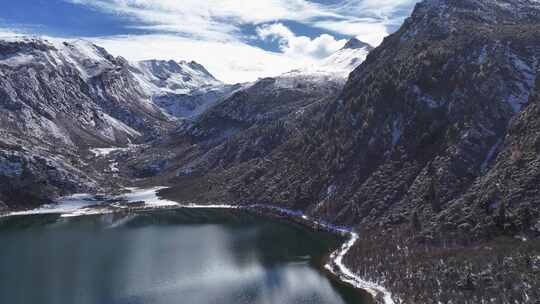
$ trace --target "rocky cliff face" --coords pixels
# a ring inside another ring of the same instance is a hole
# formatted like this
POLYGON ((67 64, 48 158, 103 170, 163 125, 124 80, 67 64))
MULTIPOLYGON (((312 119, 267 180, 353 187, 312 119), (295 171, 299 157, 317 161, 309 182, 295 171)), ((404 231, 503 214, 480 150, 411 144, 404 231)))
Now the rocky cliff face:
MULTIPOLYGON (((339 97, 323 105, 310 120, 299 120, 282 126, 282 134, 289 134, 262 156, 243 159, 217 156, 214 167, 201 177, 178 177, 179 187, 189 187, 193 178, 204 184, 204 193, 192 195, 178 189, 165 192, 172 197, 203 201, 225 201, 269 203, 302 210, 338 223, 354 225, 364 232, 364 245, 374 250, 358 249, 348 259, 358 270, 399 292, 407 303, 435 303, 452 299, 470 303, 486 302, 494 294, 482 291, 487 285, 504 302, 529 303, 540 282, 529 272, 518 280, 519 273, 529 265, 537 266, 538 241, 523 244, 515 239, 537 239, 540 214, 538 204, 540 197, 537 188, 537 144, 535 140, 534 95, 540 52, 540 7, 537 1, 428 0, 419 4, 399 31, 385 39, 352 74, 339 97), (448 276, 440 281, 436 260, 448 267, 448 276), (459 246, 479 246, 469 254, 460 252, 459 246), (410 256, 425 252, 425 261, 412 261, 410 256), (404 281, 402 273, 408 273, 413 277, 404 281), (514 246, 520 250, 508 251, 508 246, 514 246), (501 272, 509 274, 507 278, 500 277, 501 272), (502 256, 510 260, 499 263, 502 256), (389 265, 380 256, 387 256, 389 265), (411 271, 417 265, 421 271, 411 271)), ((249 150, 255 142, 239 141, 234 136, 227 142, 234 143, 235 151, 249 150)), ((279 132, 258 135, 256 142, 264 142, 279 132)))

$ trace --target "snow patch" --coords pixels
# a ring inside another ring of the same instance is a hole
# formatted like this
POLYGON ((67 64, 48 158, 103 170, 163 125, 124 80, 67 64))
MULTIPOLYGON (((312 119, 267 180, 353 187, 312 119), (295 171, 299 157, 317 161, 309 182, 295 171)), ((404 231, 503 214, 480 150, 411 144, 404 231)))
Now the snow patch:
POLYGON ((442 102, 435 99, 431 96, 423 93, 419 86, 415 85, 413 87, 413 93, 417 95, 418 100, 426 105, 431 109, 440 108, 443 104, 442 102))
POLYGON ((158 197, 157 193, 158 191, 167 188, 165 187, 156 187, 148 189, 130 188, 126 188, 131 192, 118 198, 125 199, 129 203, 144 202, 145 205, 151 207, 179 206, 180 205, 176 202, 162 199, 158 197))
POLYGON ((78 212, 83 209, 89 206, 101 203, 97 200, 96 200, 94 195, 90 194, 76 194, 74 195, 68 196, 58 199, 56 204, 48 204, 36 209, 25 211, 20 211, 8 213, 7 217, 8 216, 34 215, 39 214, 69 214, 74 212, 78 212))
POLYGON ((118 173, 120 171, 118 167, 118 162, 111 161, 109 165, 109 171, 113 173, 118 173))
POLYGON ((5 65, 16 68, 17 67, 30 64, 34 61, 34 57, 29 55, 24 54, 20 54, 18 55, 12 56, 2 60, 0 60, 0 65, 5 65))
POLYGON ((93 148, 88 150, 95 155, 97 157, 104 157, 108 156, 112 153, 119 151, 126 151, 130 149, 131 148, 114 147, 110 147, 112 148, 93 148))

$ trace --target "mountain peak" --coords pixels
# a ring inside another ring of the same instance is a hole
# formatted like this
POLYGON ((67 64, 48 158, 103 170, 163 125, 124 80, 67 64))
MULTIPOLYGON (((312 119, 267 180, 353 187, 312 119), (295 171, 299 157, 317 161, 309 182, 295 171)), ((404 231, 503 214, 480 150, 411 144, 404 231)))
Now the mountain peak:
POLYGON ((369 44, 362 41, 356 38, 351 38, 345 45, 342 49, 360 49, 365 48, 369 51, 373 49, 373 46, 369 45, 369 44))
POLYGON ((135 73, 141 76, 137 78, 140 82, 142 87, 146 88, 148 94, 153 95, 159 92, 163 93, 178 94, 188 94, 203 87, 211 87, 223 84, 217 79, 201 65, 193 61, 155 60, 146 60, 134 63, 134 66, 139 70, 135 73))

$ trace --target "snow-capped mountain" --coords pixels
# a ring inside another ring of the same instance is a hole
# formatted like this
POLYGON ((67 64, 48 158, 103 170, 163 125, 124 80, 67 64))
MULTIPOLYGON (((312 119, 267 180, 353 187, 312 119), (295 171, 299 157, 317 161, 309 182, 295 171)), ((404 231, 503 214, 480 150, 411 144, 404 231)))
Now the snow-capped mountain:
POLYGON ((132 63, 133 67, 132 71, 135 78, 152 101, 171 115, 180 118, 192 118, 200 114, 214 104, 223 99, 239 88, 239 86, 225 84, 218 80, 201 65, 193 61, 190 62, 184 61, 177 62, 172 60, 167 61, 161 60, 148 60, 132 63))
POLYGON ((43 138, 59 139, 67 144, 76 144, 88 140, 97 144, 106 142, 118 144, 126 143, 144 135, 164 130, 170 123, 170 119, 156 106, 146 98, 143 91, 130 72, 130 65, 121 57, 116 58, 107 53, 104 49, 82 40, 70 42, 32 38, 14 38, 0 40, 0 91, 3 96, 2 119, 1 125, 4 129, 23 134, 32 129, 31 134, 43 138))
POLYGON ((366 43, 361 41, 356 38, 352 38, 347 42, 343 48, 315 63, 311 66, 291 71, 276 77, 278 78, 282 77, 289 78, 297 76, 302 78, 321 78, 322 82, 326 78, 331 77, 335 79, 341 79, 346 80, 350 73, 364 62, 373 47, 366 43))
POLYGON ((344 85, 350 73, 364 62, 367 56, 373 47, 368 44, 361 41, 356 38, 351 38, 343 48, 320 61, 312 66, 300 69, 293 70, 273 78, 277 79, 275 83, 276 88, 288 88, 301 87, 308 88, 311 86, 335 86, 340 84, 344 85))
POLYGON ((32 188, 31 195, 24 201, 31 204, 59 194, 96 189, 111 181, 94 166, 81 159, 95 148, 124 146, 158 136, 176 127, 179 121, 166 112, 182 117, 194 117, 241 86, 225 85, 217 80, 202 66, 194 62, 181 62, 153 60, 131 63, 122 58, 110 55, 105 49, 83 40, 64 41, 60 40, 20 36, 0 39, 0 167, 0 179, 7 179, 0 186, 0 200, 10 204, 13 197, 24 197, 25 189, 32 188))
MULTIPOLYGON (((174 160, 167 162, 171 166, 184 166, 177 172, 189 172, 227 163, 236 159, 247 159, 264 155, 270 152, 272 148, 286 140, 290 134, 282 133, 284 128, 275 128, 281 124, 291 126, 303 124, 321 113, 317 113, 334 99, 338 98, 350 72, 362 63, 372 47, 356 39, 351 39, 344 48, 329 57, 320 64, 308 68, 295 70, 273 77, 263 78, 251 83, 241 85, 220 102, 210 107, 200 115, 189 120, 184 120, 173 137, 163 141, 168 148, 177 144, 179 138, 188 138, 189 146, 196 142, 203 152, 189 163, 180 165, 174 160), (272 139, 259 141, 260 134, 266 134, 270 130, 278 132, 272 139)), ((157 147, 156 152, 147 154, 150 164, 144 164, 137 160, 133 167, 143 165, 142 172, 149 173, 148 169, 164 163, 162 151, 157 147), (154 156, 159 154, 159 160, 154 156)), ((183 152, 181 158, 187 155, 183 152)))
POLYGON ((88 166, 81 158, 91 147, 106 147, 127 145, 164 132, 176 125, 175 121, 149 100, 132 74, 130 65, 123 58, 110 56, 104 49, 82 40, 67 42, 51 39, 16 37, 0 39, 0 143, 0 177, 4 182, 0 183, 0 200, 9 202, 12 197, 23 197, 25 202, 30 204, 55 194, 92 189, 97 187, 99 175, 92 166, 88 166))
POLYGON ((169 94, 189 94, 198 89, 222 85, 223 83, 214 78, 203 66, 193 61, 189 62, 183 61, 178 62, 171 60, 167 61, 161 60, 147 60, 133 63, 132 65, 138 69, 132 71, 141 86, 149 95, 169 94))
POLYGON ((347 74, 347 75, 360 65, 364 61, 371 50, 374 48, 368 44, 361 41, 356 38, 352 38, 352 39, 348 41, 344 47, 328 57, 323 60, 321 64, 321 70, 326 71, 347 74))

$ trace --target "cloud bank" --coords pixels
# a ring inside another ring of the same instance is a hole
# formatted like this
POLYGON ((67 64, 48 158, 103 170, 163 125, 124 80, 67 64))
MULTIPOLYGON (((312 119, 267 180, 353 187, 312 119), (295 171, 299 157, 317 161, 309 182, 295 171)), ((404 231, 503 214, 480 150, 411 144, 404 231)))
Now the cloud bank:
POLYGON ((264 40, 275 40, 279 42, 281 51, 287 56, 292 58, 309 59, 322 59, 327 57, 343 47, 347 41, 346 39, 337 40, 332 36, 327 34, 323 34, 313 39, 305 36, 297 36, 287 27, 281 23, 274 23, 258 27, 256 31, 259 37, 264 40))

